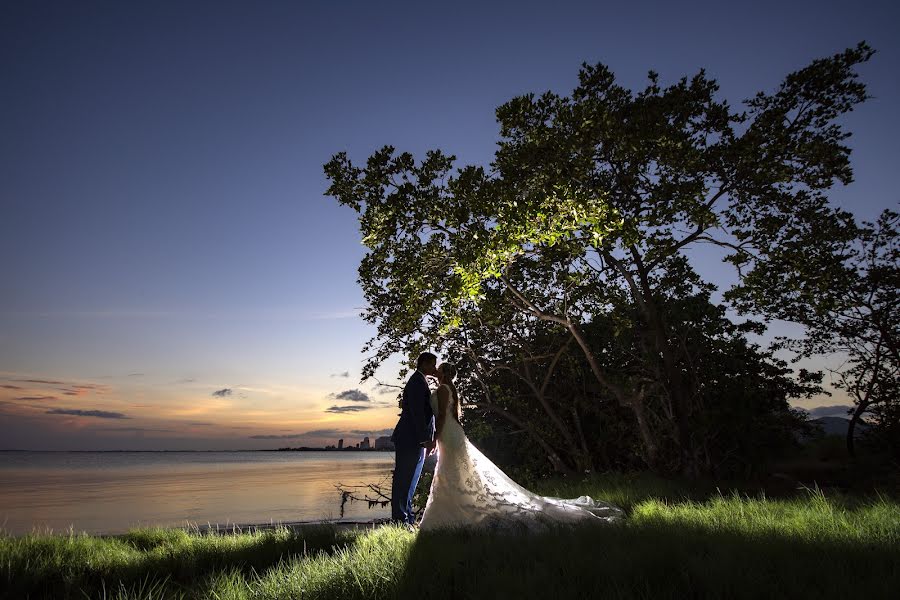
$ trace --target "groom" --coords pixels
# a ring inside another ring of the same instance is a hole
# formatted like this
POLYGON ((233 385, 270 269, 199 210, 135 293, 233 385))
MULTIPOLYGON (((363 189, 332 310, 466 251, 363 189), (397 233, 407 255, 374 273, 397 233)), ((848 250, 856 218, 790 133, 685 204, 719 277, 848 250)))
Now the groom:
POLYGON ((430 453, 434 448, 434 416, 430 402, 430 392, 425 375, 433 376, 437 374, 437 357, 433 354, 425 352, 418 356, 417 368, 404 387, 401 404, 401 415, 391 438, 395 446, 395 465, 392 488, 392 522, 414 524, 415 518, 412 508, 412 501, 421 473, 426 453, 430 453))

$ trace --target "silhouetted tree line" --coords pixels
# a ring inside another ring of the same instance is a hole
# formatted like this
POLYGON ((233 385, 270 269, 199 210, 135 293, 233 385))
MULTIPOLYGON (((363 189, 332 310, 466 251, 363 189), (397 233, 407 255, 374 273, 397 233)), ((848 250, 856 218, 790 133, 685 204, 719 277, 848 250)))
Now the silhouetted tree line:
POLYGON ((897 454, 898 405, 897 300, 897 213, 885 211, 876 224, 856 222, 851 214, 829 204, 826 190, 853 177, 840 118, 868 96, 853 69, 874 53, 865 43, 789 74, 774 92, 760 92, 737 110, 717 97, 718 85, 703 72, 664 87, 652 71, 645 89, 636 92, 619 86, 605 65, 582 65, 576 90, 566 97, 549 92, 515 98, 497 109, 501 139, 492 165, 454 167, 455 157, 431 150, 421 162, 386 145, 359 167, 341 152, 324 166, 331 183, 327 193, 358 212, 366 251, 358 276, 369 304, 363 316, 378 329, 364 350, 371 353, 363 374, 366 379, 394 352, 413 357, 422 349, 435 349, 458 364, 468 430, 473 437, 516 432, 517 446, 561 474, 608 468, 650 468, 656 472, 723 476, 752 474, 791 446, 806 420, 788 401, 822 392, 823 374, 795 370, 772 353, 790 347, 798 357, 842 351, 848 360, 838 374, 857 406, 852 423, 867 414, 876 433, 897 454), (694 270, 694 250, 704 245, 722 249, 737 281, 721 295, 694 270), (803 323, 809 336, 762 347, 747 336, 764 332, 771 318, 803 323))

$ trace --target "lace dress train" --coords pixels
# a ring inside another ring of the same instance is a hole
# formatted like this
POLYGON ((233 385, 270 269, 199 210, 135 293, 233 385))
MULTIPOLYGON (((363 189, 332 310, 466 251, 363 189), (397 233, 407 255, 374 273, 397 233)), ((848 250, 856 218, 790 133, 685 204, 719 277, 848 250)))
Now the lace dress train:
MULTIPOLYGON (((615 505, 583 496, 571 500, 537 495, 518 485, 468 441, 460 424, 448 415, 438 442, 438 458, 428 500, 420 524, 421 531, 450 527, 481 527, 510 530, 541 530, 553 525, 585 523, 614 522, 624 517, 624 511, 615 505)), ((437 393, 433 392, 431 398, 432 407, 437 415, 437 393)))

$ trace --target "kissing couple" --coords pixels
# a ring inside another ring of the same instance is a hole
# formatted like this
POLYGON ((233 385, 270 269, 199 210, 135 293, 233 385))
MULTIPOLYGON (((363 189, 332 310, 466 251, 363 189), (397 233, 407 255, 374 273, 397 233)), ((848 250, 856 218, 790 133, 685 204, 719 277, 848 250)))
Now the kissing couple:
POLYGON ((625 516, 619 507, 584 496, 572 499, 539 496, 518 485, 489 460, 467 439, 462 424, 459 394, 454 383, 457 371, 455 366, 446 362, 438 366, 436 356, 428 351, 418 356, 416 369, 403 388, 400 417, 391 438, 395 446, 395 465, 392 487, 392 522, 414 526, 416 520, 412 502, 426 456, 438 451, 437 462, 427 502, 418 527, 422 530, 449 528, 485 528, 505 530, 544 530, 548 525, 617 521, 625 516), (427 377, 435 378, 437 386, 432 392, 427 377))

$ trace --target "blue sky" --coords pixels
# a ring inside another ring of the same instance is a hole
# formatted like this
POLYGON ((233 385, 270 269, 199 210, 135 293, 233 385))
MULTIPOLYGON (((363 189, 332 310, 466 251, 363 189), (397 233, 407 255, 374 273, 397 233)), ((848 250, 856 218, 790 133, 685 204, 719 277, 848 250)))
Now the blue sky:
MULTIPOLYGON (((419 154, 434 147, 456 154, 462 162, 489 163, 497 140, 494 108, 519 93, 572 90, 581 62, 605 62, 626 86, 641 87, 650 68, 666 83, 704 67, 732 103, 775 86, 786 73, 866 39, 878 52, 860 71, 874 98, 847 117, 856 181, 831 197, 866 220, 896 202, 900 91, 900 15, 891 2, 632 2, 458 2, 450 4, 382 2, 30 2, 0 4, 0 269, 0 404, 1 447, 60 449, 158 448, 187 449, 274 447, 271 436, 285 436, 288 444, 329 442, 337 432, 382 432, 396 420, 392 396, 358 383, 362 345, 372 331, 357 315, 363 301, 355 270, 363 254, 354 214, 326 196, 322 164, 340 150, 360 161, 385 143, 419 154), (358 388, 369 400, 347 401, 339 394, 358 388), (362 410, 329 412, 332 406, 358 406, 362 410)), ((732 274, 710 259, 700 267, 710 279, 725 284, 732 274)), ((383 368, 383 379, 394 379, 397 361, 383 368)), ((825 397, 807 405, 840 403, 825 397)))

